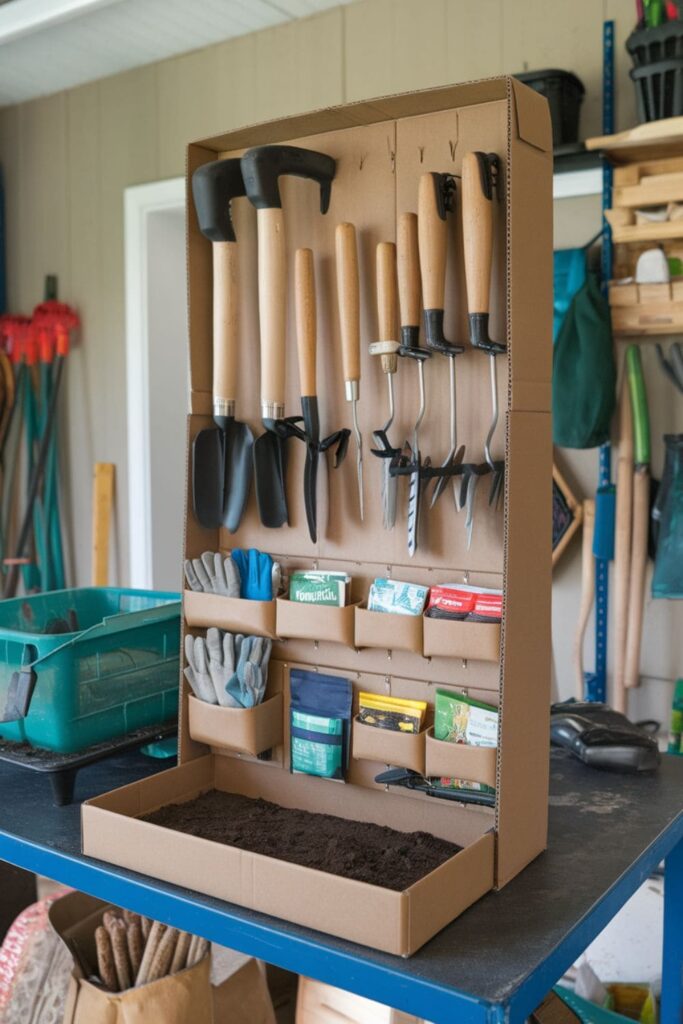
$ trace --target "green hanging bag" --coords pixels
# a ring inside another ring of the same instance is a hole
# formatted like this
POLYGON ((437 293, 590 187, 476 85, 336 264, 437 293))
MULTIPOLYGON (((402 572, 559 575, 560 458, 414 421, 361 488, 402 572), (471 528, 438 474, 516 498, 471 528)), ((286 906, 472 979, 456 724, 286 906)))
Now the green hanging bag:
POLYGON ((585 283, 574 296, 554 346, 552 396, 554 445, 582 449, 596 447, 609 440, 610 426, 616 403, 616 372, 609 307, 600 289, 597 276, 589 271, 585 283))

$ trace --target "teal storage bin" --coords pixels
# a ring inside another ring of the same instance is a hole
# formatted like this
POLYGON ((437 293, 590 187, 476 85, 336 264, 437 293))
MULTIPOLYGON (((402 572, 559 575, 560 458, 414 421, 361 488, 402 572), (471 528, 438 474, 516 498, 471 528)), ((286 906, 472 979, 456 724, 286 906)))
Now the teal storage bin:
POLYGON ((180 594, 131 589, 92 588, 63 590, 0 602, 0 719, 5 715, 13 673, 30 667, 36 676, 35 685, 26 715, 18 720, 0 723, 0 738, 68 754, 146 726, 170 720, 178 714, 180 631, 180 594))

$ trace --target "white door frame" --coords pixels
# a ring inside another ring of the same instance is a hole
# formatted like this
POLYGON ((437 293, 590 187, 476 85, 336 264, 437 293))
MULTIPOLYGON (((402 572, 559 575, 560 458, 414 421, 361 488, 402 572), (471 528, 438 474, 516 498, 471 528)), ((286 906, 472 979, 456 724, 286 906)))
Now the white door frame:
POLYGON ((150 446, 148 266, 149 216, 154 213, 185 209, 185 180, 179 177, 124 189, 124 237, 126 328, 127 430, 129 541, 129 579, 131 587, 151 588, 153 577, 152 554, 152 520, 150 446))

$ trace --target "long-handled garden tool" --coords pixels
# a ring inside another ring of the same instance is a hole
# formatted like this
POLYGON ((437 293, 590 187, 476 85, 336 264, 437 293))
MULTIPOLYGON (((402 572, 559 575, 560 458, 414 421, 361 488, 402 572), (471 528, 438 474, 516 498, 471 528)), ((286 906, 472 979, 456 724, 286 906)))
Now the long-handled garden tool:
POLYGON ((363 456, 362 436, 359 425, 357 405, 359 400, 361 371, 360 360, 360 316, 358 259, 355 226, 349 223, 337 224, 335 236, 337 283, 344 384, 346 401, 351 403, 353 428, 356 445, 356 464, 360 519, 364 519, 363 456))
POLYGON ((645 582, 648 552, 650 485, 650 430, 648 406, 640 352, 638 345, 630 345, 625 354, 633 424, 633 448, 634 456, 632 534, 624 679, 625 688, 638 686, 644 609, 645 582))
MULTIPOLYGON (((485 459, 492 476, 489 505, 497 505, 503 489, 505 463, 493 459, 491 447, 498 421, 499 413, 496 358, 507 350, 505 344, 493 341, 489 333, 489 319, 493 240, 493 196, 498 187, 500 164, 498 156, 492 153, 472 152, 464 155, 462 167, 463 236, 470 340, 473 346, 488 353, 490 366, 492 419, 484 444, 485 459)), ((474 474, 467 489, 467 514, 468 548, 471 543, 475 493, 478 476, 474 474)))
POLYGON ((195 171, 192 178, 193 197, 200 231, 212 242, 213 270, 213 415, 215 427, 199 431, 193 442, 193 504, 196 517, 204 527, 214 529, 224 525, 232 534, 239 526, 249 494, 253 469, 253 435, 248 425, 235 419, 237 388, 237 363, 239 343, 238 298, 238 246, 231 215, 232 200, 246 195, 239 158, 207 162, 195 171))
POLYGON ((69 350, 69 332, 78 325, 78 318, 73 310, 63 304, 55 302, 47 302, 36 308, 33 319, 34 324, 38 328, 42 325, 49 326, 54 332, 56 344, 56 354, 54 362, 54 376, 48 410, 34 465, 30 477, 25 510, 15 547, 15 556, 10 560, 3 593, 4 598, 15 596, 20 566, 24 560, 31 534, 34 504, 38 498, 48 461, 56 418, 58 401, 65 360, 69 350))
POLYGON ((425 341, 428 348, 447 357, 449 361, 450 406, 449 427, 450 448, 441 465, 440 475, 436 479, 430 505, 432 507, 451 481, 454 486, 454 496, 458 507, 456 480, 454 470, 464 461, 465 447, 457 447, 456 412, 457 405, 455 360, 464 350, 463 346, 452 343, 444 336, 444 317, 447 252, 447 214, 455 208, 455 179, 450 174, 426 173, 420 177, 418 196, 418 225, 419 251, 424 309, 425 341))
POLYGON ((286 325, 287 321, 286 298, 287 277, 284 217, 278 179, 286 174, 315 180, 320 188, 320 212, 325 215, 329 207, 331 188, 336 166, 334 159, 325 154, 291 146, 259 146, 244 153, 241 161, 242 173, 248 197, 257 210, 259 309, 261 353, 261 416, 265 431, 256 441, 254 447, 254 468, 257 501, 262 524, 275 529, 288 522, 285 478, 286 440, 293 435, 292 421, 285 418, 286 325))
POLYGON ((595 595, 595 559, 593 553, 593 545, 595 521, 595 502, 592 498, 583 502, 582 529, 582 563, 580 607, 574 645, 574 661, 576 685, 576 699, 584 700, 585 684, 584 655, 584 640, 591 610, 593 606, 595 595))
POLYGON ((615 630, 613 686, 612 707, 622 713, 626 713, 625 670, 631 550, 633 490, 633 429, 627 370, 625 364, 619 401, 619 439, 616 484, 616 505, 614 567, 614 614, 615 630))
MULTIPOLYGON (((320 435, 321 430, 317 391, 317 339, 315 277, 312 249, 304 248, 295 252, 295 297, 296 327, 303 426, 303 430, 297 434, 306 445, 306 458, 304 472, 304 499, 309 534, 312 541, 316 543, 318 532, 318 494, 322 493, 324 500, 323 527, 326 521, 327 505, 327 480, 319 481, 318 469, 321 455, 337 444, 334 463, 336 469, 345 457, 350 432, 344 428, 321 440, 320 435)), ((323 472, 320 476, 326 476, 326 462, 324 457, 322 461, 323 472)))
POLYGON ((396 246, 392 243, 383 242, 378 244, 376 251, 376 271, 378 326, 378 340, 369 346, 370 355, 380 357, 381 368, 387 382, 388 400, 388 418, 381 429, 373 433, 373 439, 380 448, 372 451, 381 458, 381 494, 384 529, 393 529, 396 519, 398 478, 391 475, 391 458, 393 451, 389 438, 389 432, 395 416, 394 376, 398 367, 398 306, 396 276, 396 246))
POLYGON ((412 213, 403 213, 399 219, 397 241, 397 254, 401 335, 399 355, 416 361, 418 376, 419 410, 413 433, 413 444, 406 442, 403 450, 392 463, 392 471, 400 469, 409 475, 408 522, 408 551, 412 558, 417 549, 420 506, 421 476, 422 469, 417 432, 423 418, 426 402, 424 362, 432 356, 430 350, 419 345, 420 296, 420 261, 418 237, 418 216, 412 213))

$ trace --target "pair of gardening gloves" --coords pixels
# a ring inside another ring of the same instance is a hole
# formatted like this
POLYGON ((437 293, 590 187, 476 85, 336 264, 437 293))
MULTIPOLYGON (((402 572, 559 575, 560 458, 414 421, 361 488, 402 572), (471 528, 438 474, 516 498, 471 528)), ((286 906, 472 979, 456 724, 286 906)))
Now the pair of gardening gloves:
POLYGON ((213 627, 207 630, 206 638, 185 635, 185 654, 188 665, 183 672, 196 697, 206 702, 232 708, 251 708, 262 702, 265 694, 272 640, 261 637, 229 633, 213 627))
POLYGON ((204 552, 200 558, 186 560, 184 564, 185 576, 189 587, 194 591, 213 593, 224 596, 254 600, 271 600, 280 591, 281 575, 280 565, 267 554, 254 549, 244 550, 237 549, 225 558, 220 552, 204 552))

